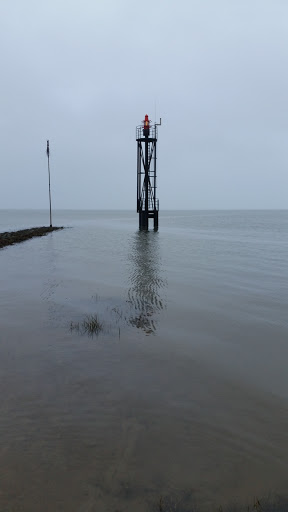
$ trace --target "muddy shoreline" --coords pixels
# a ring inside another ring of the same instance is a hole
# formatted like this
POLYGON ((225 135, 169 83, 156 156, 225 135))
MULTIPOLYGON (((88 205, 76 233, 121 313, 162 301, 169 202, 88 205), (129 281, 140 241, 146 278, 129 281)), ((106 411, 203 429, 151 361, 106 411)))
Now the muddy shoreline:
POLYGON ((20 243, 32 238, 36 237, 43 236, 53 231, 60 230, 64 227, 48 227, 42 226, 44 227, 36 227, 15 231, 0 233, 0 249, 13 244, 20 243))

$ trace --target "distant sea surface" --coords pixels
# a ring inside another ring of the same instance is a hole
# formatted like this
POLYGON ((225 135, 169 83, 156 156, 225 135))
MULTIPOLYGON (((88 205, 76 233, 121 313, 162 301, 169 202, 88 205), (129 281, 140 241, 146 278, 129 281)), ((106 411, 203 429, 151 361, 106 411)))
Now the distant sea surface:
MULTIPOLYGON (((174 501, 181 499, 195 503, 206 510, 236 500, 240 502, 273 491, 288 494, 288 211, 160 211, 159 230, 139 231, 137 213, 121 211, 63 211, 53 211, 53 224, 67 229, 0 250, 0 510, 28 512, 150 511, 161 496, 171 496, 174 501)), ((49 212, 40 211, 1 210, 0 215, 0 232, 49 224, 49 212)))

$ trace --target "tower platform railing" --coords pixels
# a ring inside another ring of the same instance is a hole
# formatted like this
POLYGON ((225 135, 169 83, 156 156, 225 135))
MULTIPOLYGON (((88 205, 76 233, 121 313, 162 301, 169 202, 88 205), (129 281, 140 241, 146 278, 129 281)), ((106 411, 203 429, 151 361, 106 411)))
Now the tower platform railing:
MULTIPOLYGON (((158 130, 156 125, 155 124, 150 126, 149 134, 148 139, 156 139, 157 141, 158 135, 158 130)), ((140 125, 136 127, 136 139, 137 141, 141 139, 145 140, 145 136, 143 134, 143 125, 140 125)))

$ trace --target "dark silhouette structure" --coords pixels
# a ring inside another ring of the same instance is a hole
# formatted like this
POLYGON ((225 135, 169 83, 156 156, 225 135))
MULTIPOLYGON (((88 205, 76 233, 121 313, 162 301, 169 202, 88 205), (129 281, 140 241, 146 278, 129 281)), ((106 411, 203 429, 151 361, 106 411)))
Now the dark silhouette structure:
POLYGON ((47 140, 47 147, 46 152, 48 160, 48 176, 49 194, 49 199, 50 217, 50 228, 52 228, 52 217, 51 200, 51 192, 50 175, 50 153, 49 140, 47 140))
POLYGON ((156 196, 156 185, 157 141, 158 133, 157 126, 161 124, 161 118, 159 124, 152 125, 147 114, 142 125, 136 127, 137 155, 137 211, 139 214, 139 228, 148 230, 149 226, 149 218, 154 219, 154 229, 157 230, 158 228, 159 201, 156 196))

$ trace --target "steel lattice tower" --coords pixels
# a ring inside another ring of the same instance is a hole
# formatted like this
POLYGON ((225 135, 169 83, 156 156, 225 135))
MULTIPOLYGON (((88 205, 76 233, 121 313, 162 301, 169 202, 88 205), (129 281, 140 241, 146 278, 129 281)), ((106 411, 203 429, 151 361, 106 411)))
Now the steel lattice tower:
MULTIPOLYGON (((139 229, 149 229, 149 218, 154 218, 154 229, 157 230, 158 226, 159 201, 156 197, 156 169, 157 155, 156 151, 157 147, 157 137, 158 135, 157 124, 152 125, 147 115, 146 114, 142 125, 136 127, 137 155, 137 211, 139 214, 139 229)), ((161 126, 161 118, 159 124, 161 126)))

